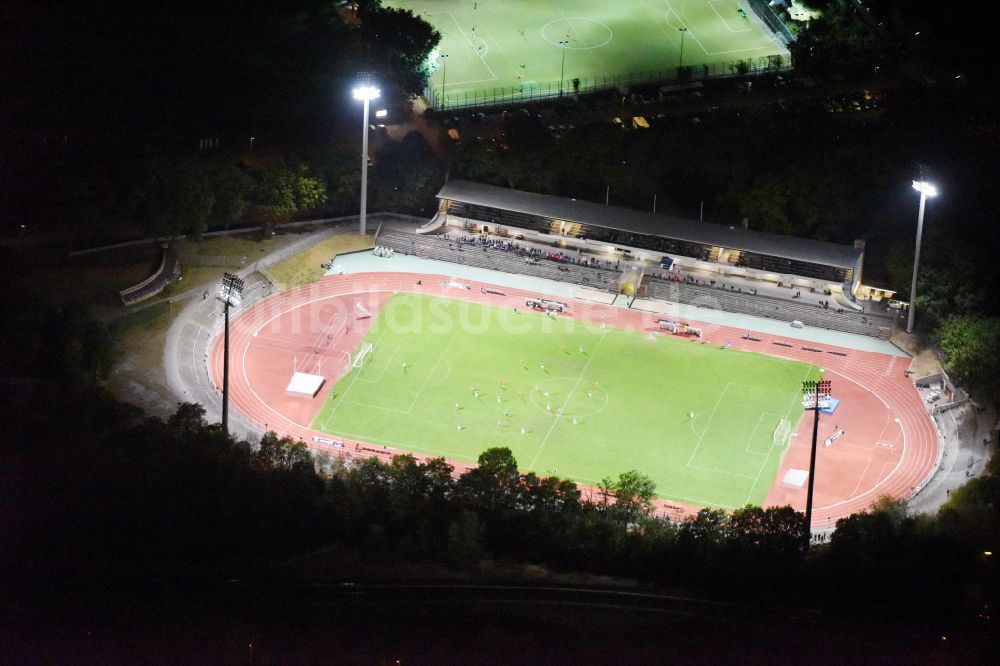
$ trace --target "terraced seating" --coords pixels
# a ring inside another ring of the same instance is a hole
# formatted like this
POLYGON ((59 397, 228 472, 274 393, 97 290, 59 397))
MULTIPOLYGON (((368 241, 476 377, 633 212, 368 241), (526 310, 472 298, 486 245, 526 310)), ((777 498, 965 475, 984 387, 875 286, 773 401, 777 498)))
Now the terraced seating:
POLYGON ((243 298, 244 308, 269 295, 274 291, 274 286, 265 274, 259 271, 255 271, 246 276, 244 283, 243 298))
POLYGON ((139 284, 119 292, 123 304, 127 306, 146 300, 158 294, 171 282, 179 277, 180 271, 177 252, 172 246, 165 246, 160 266, 154 274, 139 284))
POLYGON ((523 256, 514 252, 484 248, 479 246, 455 243, 439 235, 418 236, 392 228, 383 228, 377 240, 377 244, 393 248, 397 252, 433 259, 510 273, 526 275, 576 284, 599 290, 611 290, 621 273, 617 270, 592 268, 587 266, 557 262, 546 259, 538 259, 536 264, 527 262, 523 256))
POLYGON ((818 307, 812 304, 766 296, 737 293, 723 289, 680 282, 666 281, 655 278, 647 278, 645 282, 646 288, 646 297, 730 312, 746 314, 784 321, 801 321, 804 325, 876 337, 888 337, 894 325, 894 319, 890 316, 850 311, 839 312, 818 307))
MULTIPOLYGON (((783 321, 801 321, 804 325, 887 339, 895 325, 894 316, 850 311, 839 312, 794 300, 744 293, 647 276, 644 281, 646 298, 698 306, 722 311, 752 315, 783 321)), ((527 263, 523 255, 510 251, 486 249, 480 246, 455 243, 440 235, 417 235, 393 228, 384 227, 377 240, 378 244, 394 248, 396 252, 476 267, 576 284, 599 290, 614 290, 621 275, 620 271, 557 262, 539 258, 537 263, 527 263)))

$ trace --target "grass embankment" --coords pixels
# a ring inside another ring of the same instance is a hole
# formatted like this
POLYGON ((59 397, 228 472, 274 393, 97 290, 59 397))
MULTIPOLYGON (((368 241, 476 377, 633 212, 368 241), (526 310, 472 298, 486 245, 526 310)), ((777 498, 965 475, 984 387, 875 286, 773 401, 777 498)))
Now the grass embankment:
POLYGON ((266 273, 279 290, 283 290, 316 281, 327 272, 321 265, 328 263, 339 254, 374 248, 374 235, 363 236, 354 232, 337 235, 280 262, 266 269, 266 273))

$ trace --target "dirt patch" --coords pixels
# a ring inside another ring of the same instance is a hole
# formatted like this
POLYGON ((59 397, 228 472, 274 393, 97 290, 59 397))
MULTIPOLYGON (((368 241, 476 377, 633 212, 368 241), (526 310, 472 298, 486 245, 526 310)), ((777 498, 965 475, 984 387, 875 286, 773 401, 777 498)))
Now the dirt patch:
POLYGON ((913 360, 910 369, 917 378, 938 373, 942 368, 941 361, 934 349, 924 343, 921 337, 916 334, 909 334, 900 329, 893 334, 891 341, 912 356, 913 360))

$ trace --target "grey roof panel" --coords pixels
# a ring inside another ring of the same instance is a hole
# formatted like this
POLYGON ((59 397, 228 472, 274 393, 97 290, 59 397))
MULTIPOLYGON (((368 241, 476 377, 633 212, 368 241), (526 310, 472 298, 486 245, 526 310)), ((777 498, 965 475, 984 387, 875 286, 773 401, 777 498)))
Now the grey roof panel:
POLYGON ((436 197, 445 199, 622 231, 663 237, 841 268, 854 268, 860 259, 862 251, 846 245, 737 228, 572 199, 537 194, 461 180, 448 180, 436 197))

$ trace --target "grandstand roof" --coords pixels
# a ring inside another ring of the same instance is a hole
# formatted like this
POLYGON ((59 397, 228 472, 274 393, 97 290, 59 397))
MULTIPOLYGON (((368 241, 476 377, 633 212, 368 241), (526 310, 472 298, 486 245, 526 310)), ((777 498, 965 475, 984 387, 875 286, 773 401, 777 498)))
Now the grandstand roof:
POLYGON ((566 198, 537 194, 461 180, 448 180, 438 194, 438 198, 611 229, 625 232, 650 235, 750 252, 835 267, 855 268, 863 252, 852 246, 720 225, 566 198))

